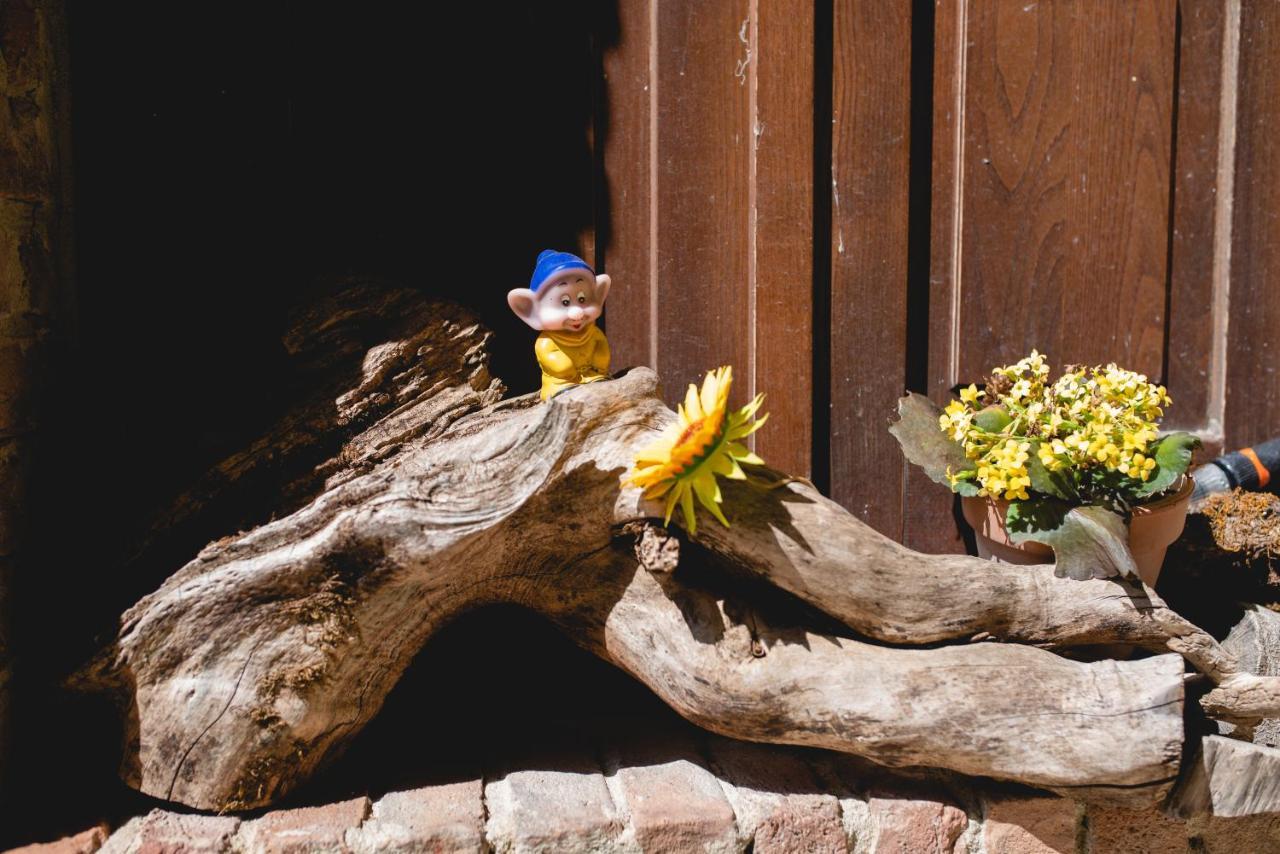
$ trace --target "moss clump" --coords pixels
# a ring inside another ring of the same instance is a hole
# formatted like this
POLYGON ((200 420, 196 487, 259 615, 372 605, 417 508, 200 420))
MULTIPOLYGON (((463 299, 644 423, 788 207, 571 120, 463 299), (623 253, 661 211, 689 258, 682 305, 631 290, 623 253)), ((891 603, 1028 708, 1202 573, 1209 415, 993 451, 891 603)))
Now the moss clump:
POLYGON ((284 781, 297 777, 305 753, 306 743, 298 739, 292 739, 285 744, 283 752, 261 755, 247 764, 243 774, 235 783, 231 796, 223 803, 217 812, 241 811, 253 809, 281 788, 284 781))
POLYGON ((1218 548, 1241 556, 1249 561, 1265 560, 1269 563, 1280 554, 1280 497, 1269 493, 1244 491, 1238 488, 1231 491, 1210 496, 1199 511, 1209 520, 1211 534, 1218 548))
POLYGON ((323 679, 337 650, 352 637, 355 624, 354 610, 355 600, 345 582, 337 574, 327 577, 314 592, 283 604, 280 611, 288 622, 308 627, 306 642, 319 650, 313 661, 274 668, 260 677, 257 684, 258 702, 248 714, 258 726, 270 729, 284 724, 272 705, 282 690, 287 689, 299 694, 323 679))
POLYGON ((303 625, 319 627, 319 632, 308 635, 308 641, 325 648, 335 649, 350 638, 355 624, 354 608, 355 600, 348 585, 337 574, 327 577, 314 592, 284 604, 281 609, 284 616, 303 625))

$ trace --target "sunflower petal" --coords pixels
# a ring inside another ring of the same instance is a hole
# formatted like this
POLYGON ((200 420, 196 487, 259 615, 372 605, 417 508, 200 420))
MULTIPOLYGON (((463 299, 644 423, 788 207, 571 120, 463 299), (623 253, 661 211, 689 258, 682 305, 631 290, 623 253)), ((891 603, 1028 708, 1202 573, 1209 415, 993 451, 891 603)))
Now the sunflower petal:
POLYGON ((642 493, 642 497, 646 499, 654 499, 659 498, 666 494, 675 483, 673 479, 667 479, 648 486, 642 493))
POLYGON ((664 462, 655 462, 650 465, 639 465, 638 463, 631 473, 631 479, 638 482, 650 479, 661 473, 665 466, 664 462))
POLYGON ((693 486, 700 503, 710 511, 722 525, 729 528, 729 523, 723 514, 718 503, 721 499, 719 487, 712 475, 695 478, 693 486))
POLYGON ((764 393, 758 393, 752 401, 733 414, 744 420, 751 418, 763 403, 764 397, 764 393))
POLYGON ((700 400, 704 413, 710 413, 720 408, 719 404, 722 397, 727 397, 728 388, 730 383, 728 367, 709 371, 704 381, 701 391, 700 400))
POLYGON ((690 534, 696 534, 696 521, 692 493, 685 487, 680 496, 680 504, 687 528, 690 534))
POLYGON ((694 384, 689 384, 684 403, 684 416, 682 420, 687 424, 701 419, 705 417, 705 411, 701 404, 698 389, 694 384))
POLYGON ((757 465, 764 465, 764 460, 749 450, 746 446, 734 441, 726 442, 726 449, 730 456, 737 461, 757 465))
POLYGON ((665 505, 664 526, 668 525, 676 502, 682 490, 678 488, 669 492, 667 496, 667 500, 665 505))
POLYGON ((664 463, 670 456, 674 442, 672 441, 660 440, 638 452, 635 460, 637 465, 650 462, 655 463, 664 463))
POLYGON ((769 414, 765 414, 755 421, 731 428, 728 435, 730 439, 740 439, 753 433, 766 423, 769 414))
POLYGON ((730 476, 733 470, 733 461, 731 457, 725 454, 716 454, 710 461, 709 467, 712 473, 724 476, 730 476))

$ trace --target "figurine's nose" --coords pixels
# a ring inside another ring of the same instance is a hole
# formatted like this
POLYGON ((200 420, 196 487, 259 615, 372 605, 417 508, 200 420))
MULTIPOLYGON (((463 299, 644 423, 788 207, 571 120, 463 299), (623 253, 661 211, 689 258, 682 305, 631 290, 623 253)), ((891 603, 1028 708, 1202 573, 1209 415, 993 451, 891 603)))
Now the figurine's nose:
POLYGON ((568 315, 570 319, 575 320, 581 319, 583 317, 584 313, 581 307, 574 305, 569 308, 568 315))

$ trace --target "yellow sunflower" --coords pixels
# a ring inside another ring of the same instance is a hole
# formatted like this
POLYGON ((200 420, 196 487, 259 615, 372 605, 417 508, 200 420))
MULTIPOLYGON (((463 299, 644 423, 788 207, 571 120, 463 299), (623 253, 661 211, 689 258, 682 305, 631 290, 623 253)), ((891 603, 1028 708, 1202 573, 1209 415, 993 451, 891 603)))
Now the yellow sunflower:
POLYGON ((763 401, 763 394, 758 394, 751 403, 734 412, 726 412, 731 380, 731 367, 724 366, 707 373, 700 391, 690 383, 683 405, 678 406, 678 418, 657 442, 638 453, 628 484, 644 487, 643 496, 650 500, 666 495, 664 524, 668 523, 676 503, 680 504, 687 529, 692 534, 696 532, 693 496, 725 526, 729 525, 719 506, 723 499, 715 475, 738 479, 747 478, 738 463, 763 464, 763 460, 739 442, 766 422, 767 415, 751 420, 763 401))

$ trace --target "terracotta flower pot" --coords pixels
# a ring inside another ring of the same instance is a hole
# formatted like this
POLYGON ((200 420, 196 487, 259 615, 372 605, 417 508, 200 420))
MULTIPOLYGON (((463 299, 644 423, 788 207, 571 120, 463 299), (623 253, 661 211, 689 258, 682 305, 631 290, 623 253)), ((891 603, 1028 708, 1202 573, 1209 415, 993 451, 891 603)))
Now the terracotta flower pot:
MULTIPOLYGON (((1129 546, 1142 580, 1153 588, 1156 584, 1168 546, 1179 537, 1183 529, 1194 484, 1190 476, 1184 474, 1179 488, 1155 501, 1135 507, 1129 525, 1129 546)), ((979 556, 998 561, 1019 564, 1054 563, 1054 556, 1051 547, 1035 542, 1014 543, 1010 539, 1005 524, 1005 514, 1010 502, 987 497, 961 497, 964 518, 974 528, 979 556)))

